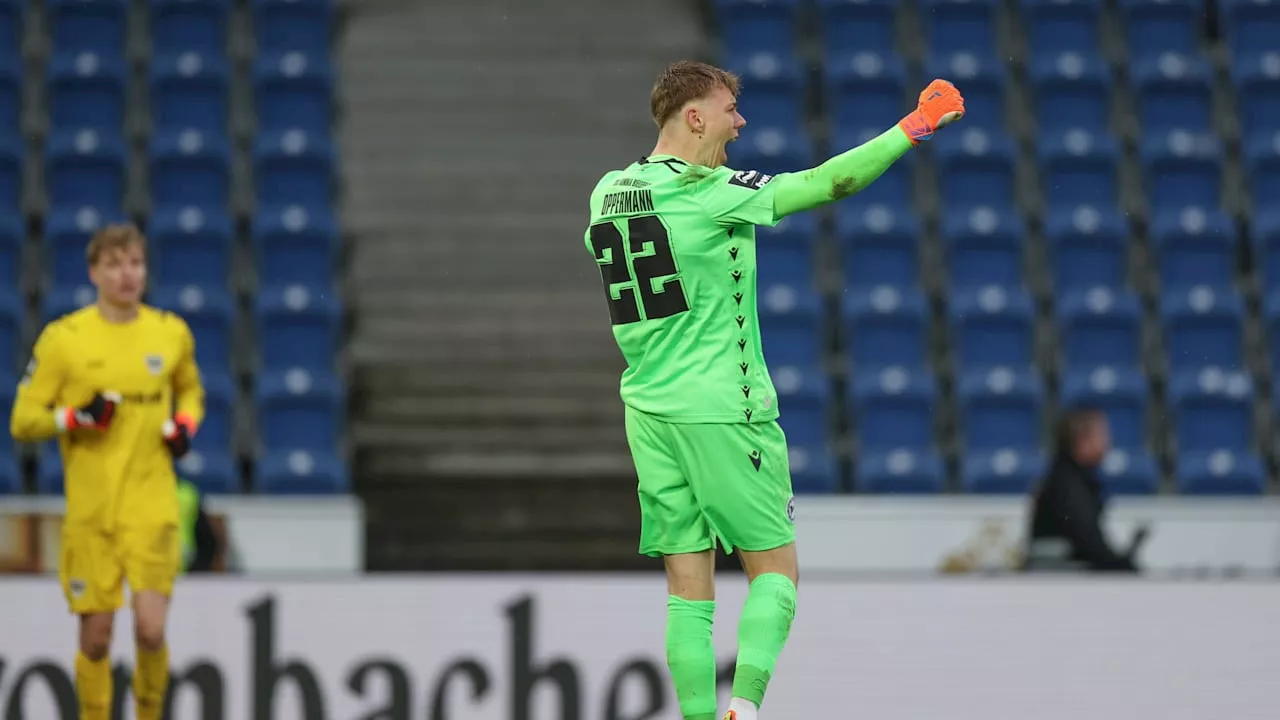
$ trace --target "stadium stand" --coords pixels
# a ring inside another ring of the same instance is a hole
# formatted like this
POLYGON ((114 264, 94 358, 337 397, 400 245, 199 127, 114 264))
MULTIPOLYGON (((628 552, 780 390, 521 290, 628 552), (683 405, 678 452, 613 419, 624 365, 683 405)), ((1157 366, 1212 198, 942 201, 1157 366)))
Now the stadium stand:
MULTIPOLYGON (((346 446, 346 378, 343 364, 344 314, 335 262, 341 243, 333 134, 335 86, 329 60, 335 15, 331 0, 93 0, 50 0, 44 4, 0 0, 0 328, 0 386, 9 394, 41 323, 82 306, 92 297, 84 267, 84 246, 94 230, 111 221, 133 220, 146 230, 150 244, 150 303, 180 313, 192 328, 207 391, 207 417, 179 471, 210 493, 341 493, 350 491, 346 446)), ((0 492, 61 493, 60 463, 52 445, 17 454, 6 445, 0 455, 0 492)))

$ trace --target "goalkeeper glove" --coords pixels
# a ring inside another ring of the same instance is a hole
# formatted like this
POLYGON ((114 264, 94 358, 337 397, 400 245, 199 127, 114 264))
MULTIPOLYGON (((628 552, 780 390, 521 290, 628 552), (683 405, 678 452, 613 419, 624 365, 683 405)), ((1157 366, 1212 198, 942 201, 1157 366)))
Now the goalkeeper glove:
POLYGON ((921 141, 929 139, 935 131, 963 117, 964 113, 964 101, 958 89, 948 81, 936 78, 920 94, 917 109, 906 116, 898 123, 914 147, 921 141))
POLYGON ((162 437, 171 454, 175 459, 183 457, 191 449, 191 439, 195 436, 196 425, 192 418, 183 413, 179 413, 172 419, 165 421, 162 427, 162 437))
POLYGON ((108 428, 112 420, 117 406, 122 402, 122 397, 117 393, 108 391, 96 393, 89 403, 79 408, 69 407, 60 407, 55 410, 55 422, 59 432, 83 429, 103 431, 108 428))

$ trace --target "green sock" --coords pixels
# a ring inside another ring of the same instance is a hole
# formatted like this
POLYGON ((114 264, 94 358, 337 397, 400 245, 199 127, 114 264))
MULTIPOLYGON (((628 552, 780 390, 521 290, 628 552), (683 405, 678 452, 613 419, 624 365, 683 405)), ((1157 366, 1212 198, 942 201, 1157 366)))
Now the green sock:
POLYGON ((673 595, 668 598, 668 617, 666 637, 667 660, 682 715, 685 720, 715 720, 716 706, 716 664, 712 632, 715 601, 691 601, 673 595))
POLYGON ((738 628, 738 653, 731 696, 750 701, 760 707, 772 673, 788 636, 795 613, 796 599, 796 587, 790 579, 781 574, 770 573, 760 575, 751 583, 738 628))

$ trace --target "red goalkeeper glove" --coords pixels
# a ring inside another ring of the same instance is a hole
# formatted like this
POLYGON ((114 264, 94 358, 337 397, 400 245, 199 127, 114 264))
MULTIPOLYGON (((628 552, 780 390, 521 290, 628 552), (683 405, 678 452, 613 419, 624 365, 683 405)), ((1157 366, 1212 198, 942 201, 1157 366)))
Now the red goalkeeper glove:
POLYGON ((60 432, 84 429, 103 431, 108 429, 118 405, 122 402, 122 398, 118 393, 108 391, 96 393, 90 402, 81 407, 60 407, 55 410, 55 424, 60 432))
POLYGON ((935 79, 920 94, 917 109, 906 116, 898 123, 914 146, 921 141, 929 139, 935 131, 963 117, 964 113, 964 100, 957 88, 947 80, 935 79))
POLYGON ((191 449, 191 440, 194 436, 196 431, 196 425, 193 419, 184 413, 179 413, 173 418, 166 421, 162 427, 162 437, 171 454, 175 459, 183 457, 191 449))

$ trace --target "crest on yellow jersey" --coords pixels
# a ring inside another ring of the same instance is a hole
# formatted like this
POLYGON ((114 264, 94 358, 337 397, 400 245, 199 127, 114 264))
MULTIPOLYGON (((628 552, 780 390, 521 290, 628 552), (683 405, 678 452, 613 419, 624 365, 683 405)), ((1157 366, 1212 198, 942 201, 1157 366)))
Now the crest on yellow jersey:
POLYGON ((163 356, 156 354, 149 354, 144 357, 147 368, 152 375, 159 375, 163 369, 164 363, 163 356))

